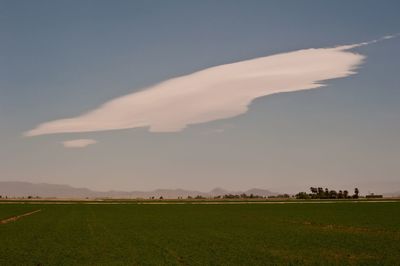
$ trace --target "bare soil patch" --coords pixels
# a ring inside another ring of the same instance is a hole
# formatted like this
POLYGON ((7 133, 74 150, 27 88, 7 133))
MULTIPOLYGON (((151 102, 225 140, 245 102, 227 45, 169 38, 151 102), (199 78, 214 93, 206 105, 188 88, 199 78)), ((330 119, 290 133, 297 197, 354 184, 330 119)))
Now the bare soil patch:
POLYGON ((5 224, 16 221, 24 217, 29 216, 33 214, 41 211, 41 209, 40 209, 33 211, 19 215, 10 217, 2 220, 0 220, 0 224, 5 224))

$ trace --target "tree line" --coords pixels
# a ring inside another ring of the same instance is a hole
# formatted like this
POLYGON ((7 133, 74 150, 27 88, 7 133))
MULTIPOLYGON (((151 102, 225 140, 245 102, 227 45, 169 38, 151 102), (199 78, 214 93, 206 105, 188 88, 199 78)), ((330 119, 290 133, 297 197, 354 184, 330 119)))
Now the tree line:
POLYGON ((212 197, 207 197, 199 195, 195 196, 196 197, 188 196, 187 199, 261 199, 266 197, 262 196, 253 194, 246 195, 248 194, 243 193, 241 194, 230 194, 220 195, 212 197))
POLYGON ((358 199, 359 197, 359 189, 357 188, 354 189, 354 192, 351 196, 348 191, 349 190, 339 190, 338 192, 335 190, 331 190, 327 188, 323 189, 322 187, 310 187, 310 189, 311 193, 301 192, 300 192, 294 196, 298 199, 352 199, 358 199))

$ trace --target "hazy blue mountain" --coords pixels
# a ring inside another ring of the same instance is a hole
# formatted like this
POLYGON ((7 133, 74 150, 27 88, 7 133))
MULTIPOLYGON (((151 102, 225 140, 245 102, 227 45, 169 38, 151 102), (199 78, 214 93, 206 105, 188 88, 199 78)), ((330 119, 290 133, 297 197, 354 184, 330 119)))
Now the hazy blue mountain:
POLYGON ((164 198, 176 198, 181 197, 185 198, 189 196, 194 197, 198 195, 205 197, 212 197, 227 194, 241 194, 243 193, 264 196, 276 195, 277 193, 262 189, 253 189, 246 191, 231 191, 220 188, 216 188, 208 192, 204 192, 192 190, 176 189, 159 189, 152 191, 115 191, 113 190, 105 192, 91 190, 86 188, 77 188, 67 185, 40 183, 18 182, 12 181, 0 182, 0 195, 11 197, 26 197, 31 196, 36 197, 36 196, 48 198, 127 198, 148 198, 153 197, 158 198, 162 196, 164 198))

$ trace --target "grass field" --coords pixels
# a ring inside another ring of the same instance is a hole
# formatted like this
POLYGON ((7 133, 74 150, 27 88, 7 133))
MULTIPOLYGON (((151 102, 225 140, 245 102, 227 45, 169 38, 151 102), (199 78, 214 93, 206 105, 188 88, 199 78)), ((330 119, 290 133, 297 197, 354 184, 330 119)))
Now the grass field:
POLYGON ((224 205, 171 204, 157 205, 121 204, 0 204, 0 220, 12 216, 18 215, 40 209, 41 211, 12 222, 0 225, 0 265, 400 265, 400 202, 365 202, 361 203, 341 202, 328 204, 323 203, 301 204, 250 204, 224 205))

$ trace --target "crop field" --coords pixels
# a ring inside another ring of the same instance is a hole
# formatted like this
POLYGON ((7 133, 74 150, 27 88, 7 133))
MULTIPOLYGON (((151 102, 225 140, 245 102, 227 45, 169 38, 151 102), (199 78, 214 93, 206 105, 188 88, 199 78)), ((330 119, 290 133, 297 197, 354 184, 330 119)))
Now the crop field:
POLYGON ((400 265, 400 202, 335 202, 333 203, 289 204, 78 204, 17 204, 12 203, 0 204, 0 221, 27 213, 36 212, 5 223, 0 223, 0 265, 400 265))

